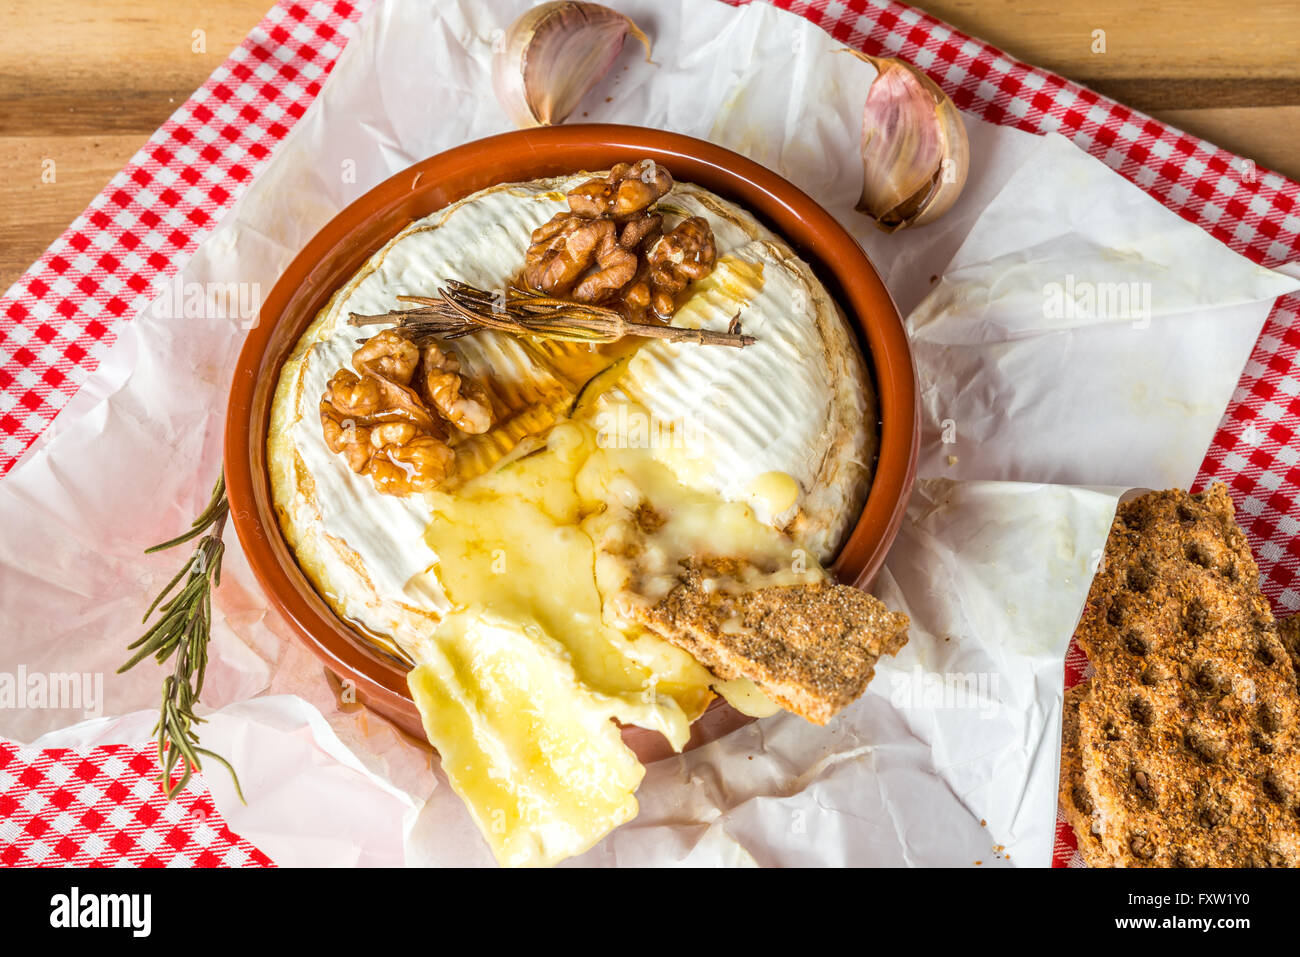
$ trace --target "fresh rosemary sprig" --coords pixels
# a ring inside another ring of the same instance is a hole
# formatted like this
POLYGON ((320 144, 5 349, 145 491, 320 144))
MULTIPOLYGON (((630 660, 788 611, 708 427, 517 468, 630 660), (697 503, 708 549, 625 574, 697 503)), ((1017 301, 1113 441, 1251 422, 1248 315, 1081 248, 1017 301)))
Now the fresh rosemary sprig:
POLYGON ((220 570, 224 547, 222 536, 229 510, 223 473, 216 482, 210 502, 185 534, 147 549, 146 554, 164 550, 200 538, 190 561, 174 576, 151 605, 141 621, 147 622, 156 609, 160 617, 143 635, 127 647, 136 653, 117 671, 121 674, 152 654, 160 664, 175 656, 174 672, 164 679, 160 719, 155 728, 161 770, 158 779, 168 798, 173 798, 185 788, 195 770, 201 770, 200 754, 218 760, 230 773, 242 802, 243 796, 235 770, 225 758, 200 746, 195 726, 204 720, 193 713, 201 693, 206 669, 211 622, 211 592, 220 582, 220 570), (183 773, 177 782, 172 779, 179 764, 183 773), (182 588, 168 600, 168 596, 179 584, 182 588))
POLYGON ((434 297, 399 295, 398 300, 416 304, 414 308, 376 315, 350 314, 350 324, 357 326, 393 322, 411 339, 418 341, 428 338, 454 339, 486 329, 522 336, 604 344, 629 336, 705 345, 719 345, 741 348, 754 344, 755 338, 742 333, 736 318, 726 332, 687 328, 628 320, 616 309, 546 296, 528 288, 512 287, 500 294, 493 294, 459 281, 449 281, 434 297))

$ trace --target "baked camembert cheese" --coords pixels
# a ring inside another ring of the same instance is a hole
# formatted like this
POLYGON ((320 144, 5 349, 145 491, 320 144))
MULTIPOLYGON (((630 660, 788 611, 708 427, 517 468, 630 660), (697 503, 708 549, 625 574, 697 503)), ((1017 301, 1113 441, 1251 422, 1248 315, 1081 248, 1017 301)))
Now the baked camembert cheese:
POLYGON ((619 724, 653 729, 679 750, 716 694, 747 714, 770 715, 779 703, 821 723, 863 690, 876 658, 902 646, 907 621, 860 593, 839 596, 825 569, 866 500, 877 449, 877 412, 869 374, 846 321, 822 284, 785 243, 739 207, 644 160, 632 168, 489 187, 407 226, 341 287, 302 336, 277 382, 267 451, 275 508, 300 566, 335 612, 410 665, 409 686, 446 774, 502 865, 548 865, 580 853, 638 812, 634 793, 645 770, 622 740, 619 724), (660 325, 746 336, 743 349, 633 335, 595 344, 481 327, 450 338, 419 338, 391 314, 457 283, 506 299, 539 282, 557 298, 608 306, 660 325), (348 414, 365 390, 393 414, 372 420, 348 414), (844 616, 832 635, 814 619, 829 613, 844 616), (620 214, 628 190, 644 195, 620 214))

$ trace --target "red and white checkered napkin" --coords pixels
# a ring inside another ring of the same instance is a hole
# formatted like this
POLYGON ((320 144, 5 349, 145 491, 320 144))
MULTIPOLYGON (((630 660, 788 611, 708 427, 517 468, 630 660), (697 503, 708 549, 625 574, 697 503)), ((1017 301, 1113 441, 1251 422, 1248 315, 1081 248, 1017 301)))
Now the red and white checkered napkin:
MULTIPOLYGON (((0 301, 0 474, 7 472, 81 385, 115 335, 116 325, 140 311, 180 266, 265 164, 272 150, 311 103, 369 0, 302 3, 281 0, 235 52, 155 134, 125 168, 0 301)), ((1058 131, 1175 211, 1255 262, 1271 267, 1300 259, 1299 185, 1043 70, 1035 69, 920 12, 889 0, 776 0, 776 5, 806 17, 846 44, 874 55, 900 56, 925 68, 961 108, 986 120, 1035 132, 1058 131)), ((1195 482, 1197 489, 1216 479, 1228 482, 1263 573, 1265 592, 1279 609, 1300 609, 1300 502, 1300 366, 1300 295, 1276 303, 1195 482)), ((1068 863, 1068 847, 1057 854, 1057 863, 1068 863)))
POLYGON ((25 749, 0 740, 0 865, 7 866, 247 866, 274 866, 261 851, 231 832, 214 806, 204 780, 196 777, 175 800, 168 800, 154 779, 160 766, 152 750, 119 745, 80 749, 25 749))
POLYGON ((138 314, 185 261, 266 163, 274 149, 310 105, 351 34, 364 4, 344 2, 293 3, 281 1, 190 99, 180 107, 0 301, 0 475, 5 474, 80 387, 116 336, 117 324, 138 314))

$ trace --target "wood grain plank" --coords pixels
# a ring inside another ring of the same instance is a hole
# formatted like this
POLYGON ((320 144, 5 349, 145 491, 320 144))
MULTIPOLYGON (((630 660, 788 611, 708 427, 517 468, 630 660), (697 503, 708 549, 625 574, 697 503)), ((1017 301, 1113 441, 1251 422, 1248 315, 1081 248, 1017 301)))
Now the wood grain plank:
POLYGON ((1099 0, 1055 3, 1048 0, 918 0, 917 6, 1027 62, 1048 69, 1294 179, 1300 179, 1300 123, 1295 122, 1300 103, 1300 3, 1295 0, 1200 0, 1196 2, 1156 0, 1099 0), (1093 53, 1093 30, 1105 30, 1105 52, 1093 53))
MULTIPOLYGON (((915 5, 967 32, 983 39, 1025 61, 1089 85, 1111 78, 1143 80, 1156 89, 1165 79, 1240 80, 1300 80, 1300 3, 1288 0, 1064 0, 917 0, 915 5), (1093 30, 1105 30, 1105 53, 1093 53, 1093 30)), ((1181 106, 1214 105, 1189 101, 1181 106)), ((1141 103, 1129 101, 1129 105, 1143 109, 1141 103)))
POLYGON ((0 135, 120 133, 133 130, 148 135, 226 58, 265 14, 269 0, 169 0, 135 3, 124 0, 46 0, 40 3, 6 1, 0 4, 0 135))
MULTIPOLYGON (((259 22, 271 0, 0 0, 0 289, 5 289, 83 208, 146 139, 259 22), (56 160, 56 183, 41 184, 41 161, 56 160), (204 30, 202 48, 196 52, 195 30, 204 30)), ((919 6, 1026 61, 1048 68, 1297 179, 1300 175, 1300 5, 1296 0, 1206 0, 1196 3, 1153 0, 920 0, 919 6), (1106 30, 1106 52, 1092 53, 1094 29, 1106 30)))
POLYGON ((113 135, 0 137, 0 251, 0 290, 7 289, 99 192, 141 143, 138 133, 113 135), (53 160, 54 182, 43 182, 44 161, 53 160))
POLYGON ((28 89, 56 92, 159 90, 191 89, 219 65, 266 13, 270 0, 40 0, 0 0, 0 81, 8 90, 25 84, 28 89), (202 45, 196 43, 195 31, 203 31, 202 45))
POLYGON ((7 289, 62 231, 165 120, 191 94, 261 20, 271 0, 42 0, 0 0, 0 290, 7 289), (42 161, 55 160, 55 183, 41 182, 42 161), (195 30, 203 30, 202 44, 196 43, 195 30))
POLYGON ((1176 110, 1160 111, 1159 118, 1177 127, 1246 157, 1259 166, 1279 172, 1294 180, 1300 180, 1300 152, 1297 148, 1297 132, 1300 128, 1300 105, 1290 106, 1250 108, 1176 110))

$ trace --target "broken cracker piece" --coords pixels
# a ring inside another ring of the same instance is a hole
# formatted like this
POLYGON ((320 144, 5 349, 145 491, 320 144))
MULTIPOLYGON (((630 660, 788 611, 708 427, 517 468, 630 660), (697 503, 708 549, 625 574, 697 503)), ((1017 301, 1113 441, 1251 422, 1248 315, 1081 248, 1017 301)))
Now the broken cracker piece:
POLYGON ((1277 622, 1278 636, 1290 657, 1297 676, 1297 684, 1300 689, 1300 613, 1277 622))
POLYGON ((864 692, 880 656, 895 653, 907 642, 908 616, 889 611, 879 600, 858 589, 829 582, 758 586, 733 592, 708 575, 710 568, 688 561, 679 582, 662 601, 637 612, 642 625, 684 649, 722 680, 748 678, 779 706, 822 725, 864 692))
POLYGON ((1089 867, 1109 867, 1114 865, 1114 860, 1102 842, 1093 800, 1087 789, 1083 771, 1082 756, 1079 740, 1079 703, 1088 693, 1087 682, 1065 691, 1062 724, 1062 749, 1059 802, 1066 820, 1075 832, 1079 851, 1089 867))

